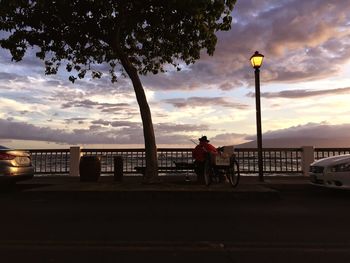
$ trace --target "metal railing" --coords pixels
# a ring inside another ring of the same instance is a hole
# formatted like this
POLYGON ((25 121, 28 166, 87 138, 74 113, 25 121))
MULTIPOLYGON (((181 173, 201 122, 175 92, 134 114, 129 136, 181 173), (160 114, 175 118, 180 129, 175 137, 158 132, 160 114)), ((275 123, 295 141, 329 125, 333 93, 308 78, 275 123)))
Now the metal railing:
MULTIPOLYGON (((108 174, 114 173, 114 157, 119 156, 123 156, 123 172, 126 174, 132 174, 136 173, 135 167, 145 167, 145 153, 144 149, 81 149, 81 155, 93 155, 101 157, 101 174, 108 174)), ((302 173, 301 163, 302 153, 302 148, 263 148, 264 173, 302 173)), ((34 165, 36 174, 68 174, 70 165, 70 150, 51 149, 49 150, 28 150, 31 152, 33 165, 34 165)), ((191 148, 169 148, 165 149, 158 149, 158 164, 166 174, 168 167, 170 173, 175 167, 175 162, 180 162, 189 164, 193 163, 192 152, 191 148)), ((238 159, 241 171, 245 174, 258 172, 257 157, 257 149, 253 148, 236 148, 235 152, 238 159)), ((315 151, 315 154, 321 152, 326 152, 323 148, 322 151, 315 151)), ((327 149, 328 152, 332 152, 334 149, 327 149)))
POLYGON ((70 149, 43 149, 41 150, 30 150, 32 162, 35 168, 35 174, 68 174, 70 165, 70 149))
MULTIPOLYGON (((100 156, 101 160, 101 172, 106 174, 110 173, 114 173, 114 157, 119 156, 123 157, 123 173, 127 174, 131 174, 136 173, 135 167, 144 167, 146 164, 145 157, 145 153, 144 149, 102 149, 83 149, 82 152, 83 155, 91 155, 100 156)), ((172 168, 175 168, 175 162, 182 162, 191 163, 193 162, 192 155, 192 149, 182 148, 177 148, 173 149, 158 149, 158 163, 159 167, 162 167, 165 172, 169 167, 169 172, 173 170, 172 168)))
MULTIPOLYGON (((145 167, 145 153, 144 149, 81 149, 81 155, 93 155, 101 157, 101 174, 108 174, 114 173, 114 157, 119 156, 123 156, 123 172, 126 174, 136 174, 135 167, 145 167)), ((303 153, 302 148, 263 148, 263 155, 264 173, 269 174, 278 173, 289 174, 302 173, 302 157, 303 153)), ((69 174, 70 160, 70 149, 46 149, 44 150, 29 150, 31 154, 36 174, 69 174)), ((192 148, 168 148, 166 149, 158 149, 158 163, 164 173, 170 172, 174 171, 175 166, 175 162, 187 163, 189 164, 193 163, 192 152, 192 148)), ((235 152, 239 163, 240 169, 243 174, 250 174, 258 172, 258 156, 256 148, 235 148, 235 152)), ((343 154, 350 154, 350 148, 314 148, 314 159, 316 160, 327 157, 343 154)))
POLYGON ((141 166, 145 165, 145 155, 144 150, 140 149, 82 149, 82 156, 86 155, 99 156, 101 159, 101 173, 106 173, 106 174, 114 172, 114 157, 119 156, 123 156, 123 173, 131 173, 134 169, 135 166, 141 166))
POLYGON ((315 148, 314 153, 314 159, 317 160, 328 157, 340 155, 345 154, 350 154, 350 148, 315 148))
MULTIPOLYGON (((302 171, 301 163, 302 153, 302 148, 263 148, 263 169, 264 173, 301 173, 302 171)), ((236 148, 235 151, 239 164, 240 169, 242 173, 258 173, 258 152, 256 148, 236 148)))

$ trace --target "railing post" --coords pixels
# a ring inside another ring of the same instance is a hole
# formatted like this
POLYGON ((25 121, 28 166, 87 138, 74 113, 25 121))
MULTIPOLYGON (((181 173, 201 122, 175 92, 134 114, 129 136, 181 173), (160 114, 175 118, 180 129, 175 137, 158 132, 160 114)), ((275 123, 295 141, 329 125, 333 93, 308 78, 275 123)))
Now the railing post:
POLYGON ((301 157, 302 165, 302 171, 304 176, 308 176, 308 174, 310 166, 311 163, 314 162, 314 147, 312 146, 302 146, 302 159, 301 157))
POLYGON ((81 151, 79 146, 73 146, 71 147, 70 148, 70 166, 69 175, 72 176, 79 176, 79 167, 81 151))

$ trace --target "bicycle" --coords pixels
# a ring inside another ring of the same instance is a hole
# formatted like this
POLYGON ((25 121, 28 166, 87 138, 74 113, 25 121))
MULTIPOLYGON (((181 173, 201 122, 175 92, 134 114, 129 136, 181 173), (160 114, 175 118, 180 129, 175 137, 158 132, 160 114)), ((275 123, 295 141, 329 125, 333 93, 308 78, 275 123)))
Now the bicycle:
POLYGON ((204 180, 206 185, 208 186, 214 181, 220 181, 220 176, 225 175, 232 187, 236 187, 239 183, 240 178, 240 174, 239 165, 235 154, 233 154, 229 157, 224 157, 221 155, 213 155, 213 156, 208 153, 207 157, 204 164, 204 180))

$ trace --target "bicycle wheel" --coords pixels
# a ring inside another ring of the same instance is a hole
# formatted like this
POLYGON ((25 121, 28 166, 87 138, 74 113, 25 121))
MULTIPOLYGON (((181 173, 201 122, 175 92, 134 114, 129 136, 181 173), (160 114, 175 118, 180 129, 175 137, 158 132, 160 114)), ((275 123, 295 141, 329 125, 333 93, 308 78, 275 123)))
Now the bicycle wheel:
POLYGON ((226 173, 227 178, 228 176, 229 181, 232 186, 232 187, 236 187, 238 185, 240 178, 240 174, 238 162, 235 157, 232 157, 230 163, 230 167, 227 168, 226 173))
POLYGON ((212 171, 212 167, 210 161, 211 160, 206 160, 204 166, 204 179, 206 186, 209 186, 211 183, 212 171))

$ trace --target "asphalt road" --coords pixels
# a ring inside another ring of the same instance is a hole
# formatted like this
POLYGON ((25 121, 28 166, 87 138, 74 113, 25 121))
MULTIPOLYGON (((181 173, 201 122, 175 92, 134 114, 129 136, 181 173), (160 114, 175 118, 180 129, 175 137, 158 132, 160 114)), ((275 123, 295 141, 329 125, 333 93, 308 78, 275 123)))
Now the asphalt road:
POLYGON ((184 201, 148 200, 129 201, 117 200, 91 200, 85 201, 81 198, 69 200, 30 196, 21 193, 21 189, 16 189, 0 194, 0 224, 2 228, 0 232, 0 262, 178 262, 343 262, 350 262, 350 192, 321 189, 307 185, 295 189, 284 185, 276 188, 281 192, 281 200, 223 200, 219 201, 197 200, 184 201))

